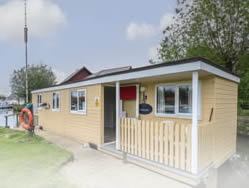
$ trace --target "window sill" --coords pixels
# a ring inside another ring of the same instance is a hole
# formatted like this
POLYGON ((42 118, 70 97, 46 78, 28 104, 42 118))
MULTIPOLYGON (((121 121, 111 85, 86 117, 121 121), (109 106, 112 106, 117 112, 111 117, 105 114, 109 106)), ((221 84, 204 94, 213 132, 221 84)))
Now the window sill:
POLYGON ((70 111, 71 114, 82 115, 86 115, 86 112, 74 111, 70 111))
POLYGON ((52 109, 52 112, 60 112, 60 109, 52 109))
MULTIPOLYGON (((192 119, 192 114, 165 114, 155 113, 155 116, 160 117, 176 118, 185 119, 192 119)), ((201 120, 201 118, 202 117, 198 116, 198 120, 201 120)))

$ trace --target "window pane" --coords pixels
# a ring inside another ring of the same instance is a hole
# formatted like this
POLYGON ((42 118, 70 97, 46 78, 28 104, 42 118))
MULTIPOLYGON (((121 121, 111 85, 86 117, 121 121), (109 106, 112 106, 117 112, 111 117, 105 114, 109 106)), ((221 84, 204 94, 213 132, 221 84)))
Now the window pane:
POLYGON ((77 111, 77 91, 72 91, 71 94, 71 110, 73 111, 77 111))
POLYGON ((56 93, 53 93, 53 101, 52 108, 55 109, 56 107, 56 93))
POLYGON ((42 96, 41 95, 37 95, 37 105, 39 106, 42 102, 42 96))
POLYGON ((180 86, 179 89, 179 112, 182 113, 192 113, 192 90, 190 86, 180 86))
POLYGON ((85 111, 85 91, 79 91, 79 110, 81 111, 85 111))
POLYGON ((173 86, 159 86, 157 89, 157 112, 159 113, 163 113, 174 114, 175 112, 175 87, 173 86))
POLYGON ((60 97, 58 92, 56 95, 57 96, 56 101, 56 108, 59 109, 60 107, 60 97))

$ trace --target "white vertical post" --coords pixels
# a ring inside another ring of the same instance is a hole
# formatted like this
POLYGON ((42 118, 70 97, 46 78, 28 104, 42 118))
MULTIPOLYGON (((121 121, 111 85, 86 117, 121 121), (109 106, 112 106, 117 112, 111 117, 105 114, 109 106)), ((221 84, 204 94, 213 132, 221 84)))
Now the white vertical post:
POLYGON ((191 169, 192 173, 197 174, 198 172, 198 89, 198 82, 199 84, 198 77, 198 72, 193 72, 192 75, 192 162, 191 160, 192 167, 191 169))
POLYGON ((116 82, 116 148, 117 150, 121 149, 119 147, 119 124, 120 108, 120 83, 118 82, 116 82))

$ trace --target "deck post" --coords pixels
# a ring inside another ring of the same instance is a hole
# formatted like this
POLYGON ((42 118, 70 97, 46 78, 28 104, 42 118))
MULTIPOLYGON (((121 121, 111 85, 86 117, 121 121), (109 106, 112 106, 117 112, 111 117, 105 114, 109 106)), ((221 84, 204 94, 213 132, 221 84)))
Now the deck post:
POLYGON ((191 166, 191 170, 193 174, 197 174, 198 172, 198 89, 199 91, 198 87, 199 79, 198 72, 193 72, 192 75, 192 155, 191 166))
POLYGON ((119 147, 119 124, 120 108, 120 83, 118 82, 116 82, 116 148, 117 150, 121 149, 119 147))

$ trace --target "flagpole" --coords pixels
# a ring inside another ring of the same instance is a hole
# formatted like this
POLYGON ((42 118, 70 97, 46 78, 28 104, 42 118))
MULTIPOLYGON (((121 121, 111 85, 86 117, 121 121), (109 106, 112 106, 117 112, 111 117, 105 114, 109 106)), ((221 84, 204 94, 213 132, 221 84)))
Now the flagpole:
POLYGON ((27 0, 24 0, 24 20, 25 18, 24 34, 25 50, 25 83, 26 97, 25 101, 27 104, 29 100, 28 93, 28 34, 27 19, 27 0))

